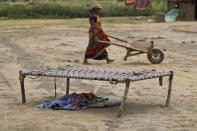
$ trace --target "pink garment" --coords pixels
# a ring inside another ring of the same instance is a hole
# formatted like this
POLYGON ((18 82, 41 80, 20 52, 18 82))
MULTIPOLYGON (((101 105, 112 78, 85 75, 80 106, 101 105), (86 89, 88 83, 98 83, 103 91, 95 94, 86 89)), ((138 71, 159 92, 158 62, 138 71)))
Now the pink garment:
POLYGON ((136 7, 138 9, 148 9, 152 8, 152 3, 151 5, 152 0, 136 0, 135 8, 136 7))
POLYGON ((137 0, 125 0, 125 5, 130 6, 131 5, 135 5, 136 1, 137 0))

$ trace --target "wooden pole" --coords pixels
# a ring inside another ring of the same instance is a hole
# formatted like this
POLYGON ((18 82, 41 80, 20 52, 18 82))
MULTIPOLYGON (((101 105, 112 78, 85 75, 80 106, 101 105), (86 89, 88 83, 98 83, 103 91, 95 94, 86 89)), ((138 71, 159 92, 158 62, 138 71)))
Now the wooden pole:
POLYGON ((66 91, 66 95, 69 95, 69 91, 70 83, 70 78, 67 78, 67 80, 66 91))
POLYGON ((123 42, 128 43, 128 41, 118 38, 113 36, 107 35, 109 37, 117 40, 123 42))
POLYGON ((55 99, 56 97, 56 78, 54 78, 54 82, 55 94, 55 99))
POLYGON ((117 117, 120 118, 124 109, 127 98, 127 95, 129 90, 130 84, 130 80, 126 80, 126 87, 124 93, 124 95, 122 99, 120 107, 118 113, 117 117))
POLYGON ((105 44, 109 44, 117 46, 122 47, 129 49, 135 50, 136 51, 140 51, 145 53, 149 53, 148 52, 147 50, 143 50, 138 48, 136 48, 131 45, 127 46, 129 45, 123 45, 119 43, 115 43, 111 42, 98 40, 97 42, 105 44))
POLYGON ((162 86, 163 84, 163 77, 161 75, 159 78, 159 85, 162 86))
POLYGON ((171 75, 169 77, 169 85, 167 98, 165 107, 166 106, 169 106, 170 102, 171 93, 172 85, 173 75, 173 71, 170 71, 171 75))
POLYGON ((21 88, 21 89, 22 103, 25 104, 26 102, 25 92, 24 83, 25 76, 22 74, 22 71, 19 71, 19 77, 21 88))
POLYGON ((127 49, 127 52, 124 58, 124 59, 126 62, 129 55, 130 55, 131 51, 130 49, 127 49))

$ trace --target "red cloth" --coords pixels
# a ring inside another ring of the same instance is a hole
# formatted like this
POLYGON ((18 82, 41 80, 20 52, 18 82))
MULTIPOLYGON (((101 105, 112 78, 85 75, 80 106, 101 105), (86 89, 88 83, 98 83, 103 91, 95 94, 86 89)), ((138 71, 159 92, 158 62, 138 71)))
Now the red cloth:
POLYGON ((152 3, 151 5, 152 0, 136 0, 136 5, 135 5, 137 9, 148 9, 152 8, 152 3))
POLYGON ((129 6, 130 5, 135 5, 136 1, 137 0, 126 0, 125 3, 125 5, 129 6))
MULTIPOLYGON (((106 48, 110 45, 106 44, 100 43, 95 42, 94 44, 93 42, 94 46, 88 46, 85 53, 85 58, 89 59, 91 58, 96 60, 100 60, 107 59, 105 58, 109 55, 108 54, 105 48, 106 48)), ((108 37, 107 36, 103 31, 104 30, 100 30, 98 35, 98 39, 104 41, 109 41, 108 37)))

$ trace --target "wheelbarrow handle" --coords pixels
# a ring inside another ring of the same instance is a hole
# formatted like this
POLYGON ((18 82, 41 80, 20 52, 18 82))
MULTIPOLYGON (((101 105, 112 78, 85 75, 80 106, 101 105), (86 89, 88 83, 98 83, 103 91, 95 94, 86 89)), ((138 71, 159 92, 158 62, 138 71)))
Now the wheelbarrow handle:
POLYGON ((128 46, 117 43, 105 41, 97 40, 97 42, 105 44, 108 44, 117 46, 126 48, 130 48, 132 47, 128 47, 128 46))
POLYGON ((132 45, 129 46, 117 43, 105 41, 97 40, 97 42, 105 44, 108 44, 117 46, 126 48, 128 50, 133 50, 142 52, 147 53, 149 52, 147 50, 143 50, 132 46, 132 45))
POLYGON ((107 35, 108 37, 118 40, 122 42, 128 43, 128 41, 118 38, 113 36, 107 35))

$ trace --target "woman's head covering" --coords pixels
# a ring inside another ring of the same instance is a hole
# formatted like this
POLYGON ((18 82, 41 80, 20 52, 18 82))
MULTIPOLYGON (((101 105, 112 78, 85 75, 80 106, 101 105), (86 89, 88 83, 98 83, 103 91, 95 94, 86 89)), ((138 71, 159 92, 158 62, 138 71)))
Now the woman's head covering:
POLYGON ((97 9, 101 9, 101 6, 98 4, 96 4, 92 6, 92 8, 93 10, 97 9))
POLYGON ((98 4, 96 4, 92 6, 93 7, 88 10, 90 12, 88 13, 93 13, 95 11, 93 10, 100 9, 101 9, 101 6, 98 4))

